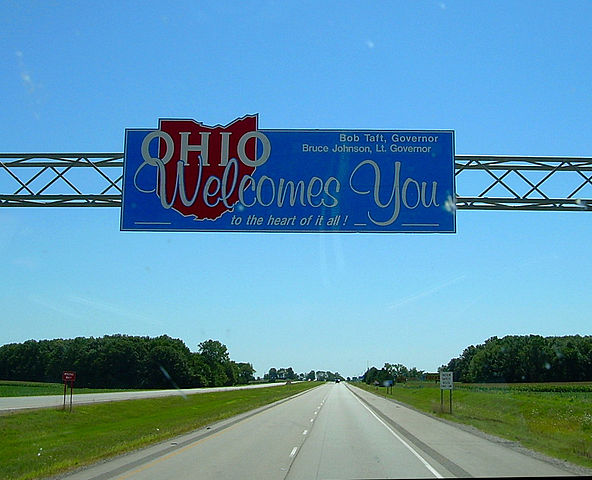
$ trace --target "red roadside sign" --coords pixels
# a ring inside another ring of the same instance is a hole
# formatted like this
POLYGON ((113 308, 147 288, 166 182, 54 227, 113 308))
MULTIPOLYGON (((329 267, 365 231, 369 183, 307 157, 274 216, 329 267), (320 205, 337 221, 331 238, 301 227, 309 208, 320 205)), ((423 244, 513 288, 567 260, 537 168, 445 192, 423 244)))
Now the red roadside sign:
POLYGON ((76 372, 70 371, 64 371, 62 375, 62 381, 65 382, 74 382, 76 378, 76 372))

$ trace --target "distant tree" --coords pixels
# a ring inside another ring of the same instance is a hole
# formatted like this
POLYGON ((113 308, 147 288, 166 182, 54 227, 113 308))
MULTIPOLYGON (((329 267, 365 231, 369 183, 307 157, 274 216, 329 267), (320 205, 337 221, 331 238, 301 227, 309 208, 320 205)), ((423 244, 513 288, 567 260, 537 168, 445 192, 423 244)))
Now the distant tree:
POLYGON ((190 352, 182 342, 178 343, 174 341, 167 336, 162 336, 151 340, 147 356, 148 357, 146 379, 152 388, 166 388, 185 387, 189 386, 192 375, 190 368, 190 352))
POLYGON ((472 345, 464 349, 464 350, 459 357, 451 359, 447 366, 443 370, 453 372, 453 380, 459 382, 470 382, 469 369, 472 359, 479 349, 481 347, 476 347, 472 345))
POLYGON ((239 383, 239 379, 240 371, 238 365, 233 361, 228 361, 223 365, 225 374, 227 378, 225 384, 226 386, 230 386, 239 383))
POLYGON ((379 371, 376 367, 372 366, 364 373, 363 377, 363 381, 369 385, 374 384, 375 381, 378 381, 378 377, 379 371))
POLYGON ((590 364, 592 360, 590 353, 592 342, 588 336, 588 342, 583 340, 587 337, 573 336, 570 337, 554 337, 550 339, 550 349, 551 357, 549 370, 548 374, 551 376, 552 380, 559 381, 566 379, 573 381, 580 381, 592 379, 592 372, 590 372, 590 364))
POLYGON ((230 360, 228 352, 226 346, 219 341, 210 339, 199 344, 199 352, 207 363, 211 365, 217 363, 224 364, 230 360))
POLYGON ((200 353, 196 352, 191 354, 191 370, 192 378, 191 383, 193 387, 206 387, 211 385, 212 372, 209 366, 205 361, 200 353))
POLYGON ((238 363, 237 365, 239 370, 238 381, 239 384, 247 384, 254 379, 254 375, 255 371, 251 363, 238 363))
POLYGON ((409 373, 408 369, 405 365, 401 364, 396 364, 392 366, 392 373, 394 377, 408 377, 408 373, 409 373))
POLYGON ((210 375, 208 379, 209 386, 222 386, 235 384, 238 378, 238 372, 232 364, 228 352, 227 347, 219 341, 211 339, 200 343, 198 352, 203 360, 209 368, 210 375))
POLYGON ((228 384, 228 378, 224 364, 216 363, 210 366, 211 375, 209 379, 210 386, 218 387, 220 386, 224 386, 228 384))

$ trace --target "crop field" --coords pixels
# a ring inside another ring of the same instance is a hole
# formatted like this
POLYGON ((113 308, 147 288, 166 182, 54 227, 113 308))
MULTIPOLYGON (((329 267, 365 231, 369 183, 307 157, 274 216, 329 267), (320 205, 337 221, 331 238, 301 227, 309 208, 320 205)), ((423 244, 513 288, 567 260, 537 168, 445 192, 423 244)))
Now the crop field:
POLYGON ((592 467, 592 382, 564 383, 500 384, 455 384, 453 394, 453 413, 449 414, 449 392, 444 390, 444 401, 442 410, 439 385, 431 382, 410 382, 406 384, 395 384, 390 395, 386 393, 386 388, 357 383, 355 385, 371 392, 391 398, 421 410, 446 419, 473 426, 484 432, 518 442, 523 446, 550 456, 588 467, 592 467))
MULTIPOLYGON (((0 397, 29 396, 54 395, 62 395, 64 387, 61 383, 24 382, 0 380, 0 397)), ((78 389, 74 385, 73 395, 84 393, 103 393, 121 391, 125 390, 109 389, 78 389)), ((68 388, 68 395, 69 393, 69 386, 68 388)))
POLYGON ((592 382, 550 382, 548 383, 515 383, 511 384, 497 383, 485 383, 469 384, 455 383, 455 389, 467 389, 473 391, 490 391, 494 390, 501 391, 542 392, 567 393, 592 393, 592 382))

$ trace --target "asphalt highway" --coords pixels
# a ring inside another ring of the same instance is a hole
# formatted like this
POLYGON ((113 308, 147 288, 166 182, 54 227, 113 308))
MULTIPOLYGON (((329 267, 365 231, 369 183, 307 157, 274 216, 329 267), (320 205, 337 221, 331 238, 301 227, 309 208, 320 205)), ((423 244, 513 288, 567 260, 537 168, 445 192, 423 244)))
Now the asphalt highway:
POLYGON ((523 452, 509 442, 486 438, 345 384, 325 384, 293 397, 157 445, 79 471, 66 478, 72 480, 221 479, 289 479, 482 477, 487 476, 562 476, 571 474, 560 462, 551 462, 523 452))

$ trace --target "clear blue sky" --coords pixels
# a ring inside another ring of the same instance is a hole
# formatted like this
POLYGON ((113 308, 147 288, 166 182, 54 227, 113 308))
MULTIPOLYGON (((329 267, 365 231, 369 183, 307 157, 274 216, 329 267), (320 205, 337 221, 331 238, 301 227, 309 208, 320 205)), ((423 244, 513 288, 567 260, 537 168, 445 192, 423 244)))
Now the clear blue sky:
MULTIPOLYGON (((592 156, 592 1, 502 1, 298 2, 260 0, 233 2, 110 2, 5 1, 0 4, 0 75, 2 123, 0 143, 1 152, 122 152, 125 127, 155 127, 159 117, 193 118, 208 124, 224 124, 248 113, 259 113, 259 128, 455 129, 457 154, 592 156)), ((255 234, 149 233, 119 232, 119 209, 0 209, 0 344, 36 339, 121 334, 155 336, 165 334, 182 339, 194 351, 202 340, 213 338, 226 344, 234 361, 251 361, 260 376, 273 366, 338 371, 346 376, 362 374, 368 364, 400 363, 432 371, 467 347, 495 335, 522 334, 560 335, 592 333, 592 297, 590 293, 592 213, 537 213, 458 211, 456 235, 255 234)), ((458 194, 473 190, 459 179, 458 194)))

